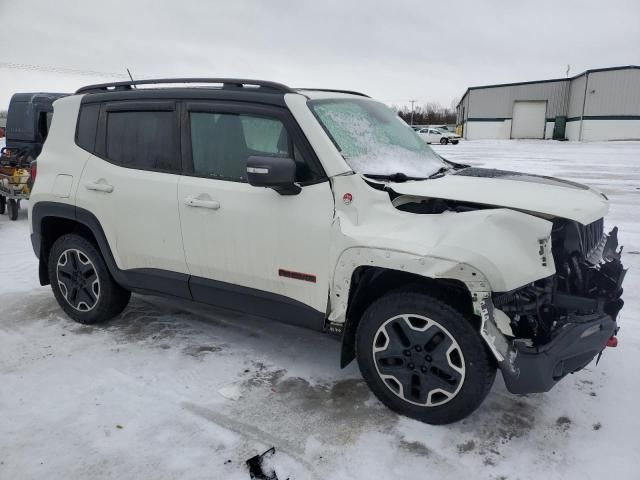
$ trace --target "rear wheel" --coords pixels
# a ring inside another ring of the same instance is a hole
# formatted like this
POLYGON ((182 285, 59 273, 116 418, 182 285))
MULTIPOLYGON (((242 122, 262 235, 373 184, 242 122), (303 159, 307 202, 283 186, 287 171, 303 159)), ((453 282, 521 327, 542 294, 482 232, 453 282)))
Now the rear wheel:
POLYGON ((0 196, 0 215, 5 213, 6 209, 6 197, 1 195, 0 196))
POLYGON ((53 292, 59 304, 68 316, 80 323, 91 324, 108 320, 121 313, 128 303, 130 298, 130 292, 119 286, 112 278, 100 253, 93 243, 81 236, 74 234, 68 234, 61 237, 53 244, 48 261, 48 270, 53 292))
POLYGON ((448 143, 448 139, 446 137, 442 137, 440 140, 440 142, 442 145, 446 145, 448 143))
POLYGON ((491 388, 495 377, 496 367, 489 355, 479 334, 465 317, 445 303, 422 293, 396 292, 384 296, 372 304, 366 311, 358 327, 356 338, 356 353, 361 372, 373 392, 383 403, 396 412, 430 424, 445 424, 457 421, 472 413, 482 402, 491 388))
POLYGON ((457 145, 459 142, 458 140, 454 140, 451 142, 453 145, 457 145))
POLYGON ((14 199, 9 199, 8 202, 8 213, 10 220, 14 221, 17 220, 19 212, 19 206, 18 202, 14 199))

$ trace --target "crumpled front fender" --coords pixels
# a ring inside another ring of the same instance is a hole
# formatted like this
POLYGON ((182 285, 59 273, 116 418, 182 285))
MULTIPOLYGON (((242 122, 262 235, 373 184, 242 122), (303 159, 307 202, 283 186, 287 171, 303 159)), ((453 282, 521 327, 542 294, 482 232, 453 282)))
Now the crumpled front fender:
MULTIPOLYGON (((507 209, 489 209, 463 213, 434 215, 419 215, 396 211, 387 223, 382 214, 374 224, 359 221, 357 226, 350 223, 348 217, 336 223, 345 240, 345 248, 337 255, 332 286, 332 311, 342 304, 345 309, 352 274, 355 269, 362 266, 373 266, 408 272, 431 278, 445 278, 463 281, 468 286, 483 283, 477 290, 502 292, 512 290, 555 273, 555 265, 551 254, 550 235, 552 223, 544 219, 507 209), (374 226, 378 229, 375 236, 369 230, 374 226)), ((341 315, 331 314, 336 319, 341 315)))
POLYGON ((471 265, 483 273, 490 285, 492 291, 508 291, 555 273, 555 266, 551 250, 550 236, 552 227, 552 222, 531 215, 507 209, 490 209, 471 212, 476 215, 457 214, 448 216, 457 218, 459 221, 445 229, 443 235, 430 247, 429 256, 444 258, 463 264, 471 265))

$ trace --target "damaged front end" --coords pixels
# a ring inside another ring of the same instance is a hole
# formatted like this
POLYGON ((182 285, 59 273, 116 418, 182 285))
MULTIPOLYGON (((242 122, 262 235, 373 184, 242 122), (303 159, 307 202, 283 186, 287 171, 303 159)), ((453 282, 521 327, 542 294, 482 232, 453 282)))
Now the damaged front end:
MULTIPOLYGON (((616 319, 623 305, 622 294, 622 283, 626 272, 620 260, 622 248, 618 248, 617 226, 608 235, 603 232, 603 218, 588 225, 557 218, 554 222, 551 237, 552 253, 556 268, 556 274, 510 292, 494 293, 492 297, 493 307, 507 315, 509 325, 504 328, 510 341, 509 351, 501 365, 506 386, 510 392, 519 394, 549 391, 564 376, 583 368, 599 355, 618 330, 616 319)), ((548 261, 544 256, 545 246, 541 244, 541 262, 548 261)))

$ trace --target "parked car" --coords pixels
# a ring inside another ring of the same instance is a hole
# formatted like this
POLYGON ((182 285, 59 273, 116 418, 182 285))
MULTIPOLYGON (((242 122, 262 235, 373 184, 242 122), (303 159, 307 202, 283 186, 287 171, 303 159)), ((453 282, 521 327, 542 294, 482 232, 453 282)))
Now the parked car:
POLYGON ((435 143, 446 144, 451 143, 455 145, 458 144, 461 137, 455 133, 451 132, 438 128, 429 127, 418 130, 418 134, 428 143, 435 143))
POLYGON ((603 218, 609 208, 606 196, 591 187, 555 178, 465 166, 441 158, 386 106, 360 93, 292 88, 268 81, 229 79, 167 79, 87 86, 55 102, 52 128, 44 146, 30 204, 31 234, 42 286, 50 283, 57 302, 70 318, 85 324, 107 321, 126 309, 132 291, 192 300, 302 325, 341 337, 341 366, 356 358, 365 381, 383 404, 400 413, 432 424, 452 423, 472 413, 489 393, 498 367, 510 393, 546 392, 568 374, 580 370, 616 341, 624 272, 617 244, 617 228, 605 234, 603 218), (177 82, 185 87, 161 88, 177 82), (189 86, 207 82, 211 88, 189 86))

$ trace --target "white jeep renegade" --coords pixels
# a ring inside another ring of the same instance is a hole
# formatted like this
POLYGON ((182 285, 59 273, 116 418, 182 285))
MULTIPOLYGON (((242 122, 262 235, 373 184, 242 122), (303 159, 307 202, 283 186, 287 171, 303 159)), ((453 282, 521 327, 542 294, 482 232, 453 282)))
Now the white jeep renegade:
POLYGON ((131 291, 193 300, 314 328, 342 337, 342 366, 357 358, 363 377, 377 397, 394 411, 430 423, 439 424, 457 421, 474 411, 488 394, 498 367, 511 393, 546 392, 565 375, 583 368, 608 345, 615 344, 624 273, 617 245, 617 229, 603 233, 607 197, 592 188, 559 179, 461 165, 443 159, 386 106, 356 92, 290 88, 273 82, 230 79, 175 79, 91 85, 55 102, 52 126, 39 161, 30 207, 33 246, 40 263, 40 282, 50 284, 60 306, 74 320, 87 324, 111 319, 126 307, 131 291))

